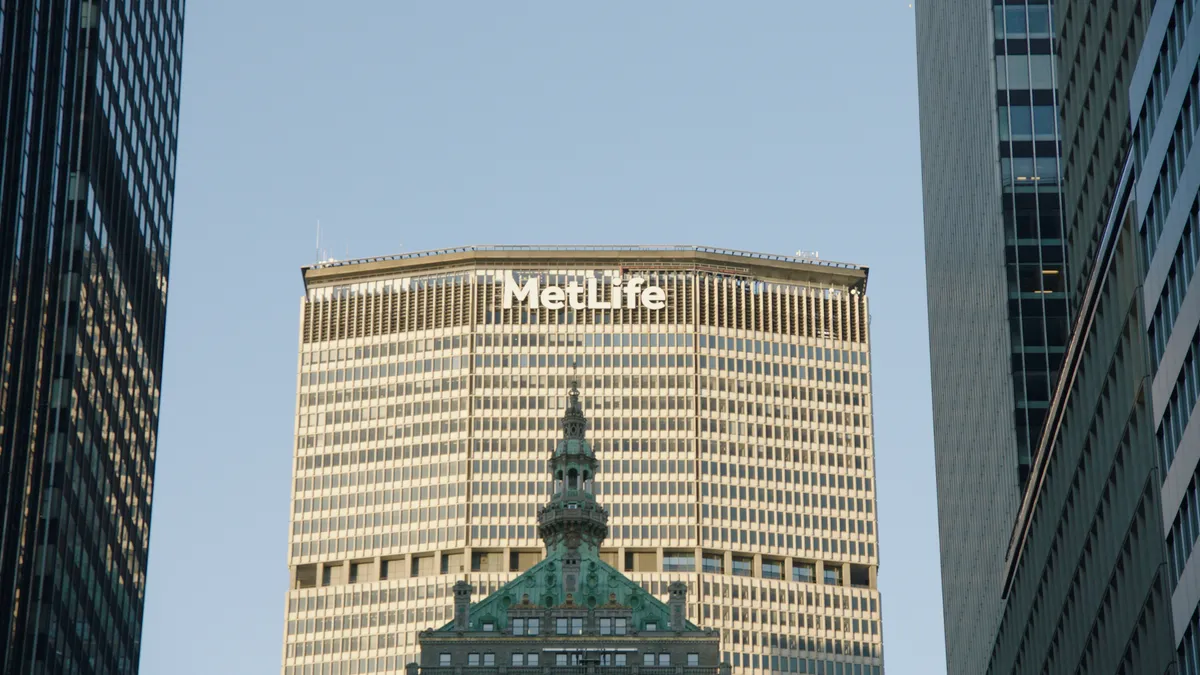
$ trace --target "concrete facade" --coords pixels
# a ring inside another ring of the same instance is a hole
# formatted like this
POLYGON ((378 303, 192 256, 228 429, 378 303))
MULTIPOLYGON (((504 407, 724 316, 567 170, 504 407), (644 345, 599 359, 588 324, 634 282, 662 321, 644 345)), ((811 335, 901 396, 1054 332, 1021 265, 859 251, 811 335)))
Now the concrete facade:
POLYGON ((1174 3, 1156 2, 1146 21, 1146 33, 1129 85, 1133 153, 1136 166, 1136 215, 1147 265, 1142 301, 1152 372, 1151 399, 1155 449, 1162 468, 1162 525, 1167 547, 1166 585, 1172 600, 1171 621, 1180 673, 1200 674, 1200 565, 1193 554, 1200 525, 1200 497, 1197 486, 1200 469, 1200 425, 1193 420, 1200 375, 1200 296, 1194 271, 1200 256, 1200 165, 1191 152, 1200 124, 1200 23, 1195 0, 1174 3))
POLYGON ((695 247, 471 247, 306 268, 299 343, 297 433, 283 673, 394 671, 416 658, 418 631, 451 619, 452 584, 464 577, 484 596, 539 564, 544 555, 531 519, 549 494, 544 452, 554 445, 567 383, 577 375, 592 426, 588 434, 601 464, 595 490, 611 511, 610 532, 599 558, 662 600, 673 582, 687 584, 687 618, 720 631, 723 657, 737 671, 813 672, 840 668, 877 674, 882 668, 868 322, 865 267, 695 247), (536 277, 541 288, 597 281, 603 299, 618 280, 626 289, 635 276, 665 292, 663 308, 533 309, 526 300, 504 308, 504 283, 510 276, 521 285, 536 277))

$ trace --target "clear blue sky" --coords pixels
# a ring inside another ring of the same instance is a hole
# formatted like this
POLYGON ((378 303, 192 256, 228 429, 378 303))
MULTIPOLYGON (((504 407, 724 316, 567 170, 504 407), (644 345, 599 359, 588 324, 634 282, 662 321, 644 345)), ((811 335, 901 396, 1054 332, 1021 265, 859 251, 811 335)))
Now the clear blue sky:
POLYGON ((277 674, 281 655, 301 265, 313 262, 317 219, 334 255, 360 257, 475 243, 689 243, 786 254, 801 248, 870 267, 885 652, 888 675, 928 675, 944 672, 929 385, 913 24, 910 0, 778 1, 620 0, 612 2, 440 1, 194 0, 188 3, 166 357, 142 655, 143 675, 277 674))

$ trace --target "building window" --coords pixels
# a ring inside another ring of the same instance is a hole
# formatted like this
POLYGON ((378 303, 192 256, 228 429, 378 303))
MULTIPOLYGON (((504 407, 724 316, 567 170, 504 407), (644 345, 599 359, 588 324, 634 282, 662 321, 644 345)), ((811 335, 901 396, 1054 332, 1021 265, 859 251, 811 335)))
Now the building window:
POLYGON ((794 561, 792 569, 792 581, 808 583, 815 583, 816 579, 815 570, 815 564, 809 563, 794 561))
POLYGON ((495 653, 485 653, 483 656, 483 666, 495 666, 495 653))
POLYGON ((441 653, 439 656, 439 666, 451 666, 451 654, 447 653, 441 653))
POLYGON ((695 572, 695 557, 693 552, 685 552, 671 551, 665 553, 663 559, 663 572, 695 572))
POLYGON ((570 635, 579 635, 583 634, 583 618, 570 618, 570 635))
POLYGON ((511 666, 525 666, 525 655, 522 653, 513 653, 511 657, 511 666))
POLYGON ((841 585, 842 571, 840 567, 826 567, 824 570, 824 578, 825 584, 832 585, 841 585))
POLYGON ((783 578, 783 568, 782 561, 764 558, 762 562, 761 574, 764 579, 774 579, 778 580, 783 578))
POLYGON ((627 665, 627 654, 601 654, 601 665, 606 666, 623 666, 627 665))
POLYGON ((687 666, 699 666, 699 660, 698 653, 689 653, 687 656, 687 666))
POLYGON ((599 621, 601 635, 625 635, 627 632, 627 624, 628 620, 625 618, 601 618, 599 621))
POLYGON ((556 618, 556 634, 560 635, 564 635, 568 634, 568 619, 564 618, 556 618))
POLYGON ((540 629, 540 618, 529 618, 527 621, 527 635, 534 636, 539 635, 540 629))
POLYGON ((480 666, 480 653, 469 653, 468 656, 468 666, 480 666))
POLYGON ((704 553, 702 561, 703 568, 702 571, 706 573, 720 574, 724 572, 724 556, 721 554, 716 554, 704 553))
POLYGON ((495 623, 491 621, 487 621, 482 623, 482 630, 485 632, 495 632, 495 623))
POLYGON ((734 557, 732 561, 732 573, 736 576, 752 576, 753 559, 748 557, 734 557))
POLYGON ((655 665, 655 655, 651 653, 647 653, 643 655, 643 666, 651 666, 655 665))
POLYGON ((515 618, 511 620, 512 630, 512 634, 515 636, 521 636, 525 635, 526 620, 521 618, 515 618))
POLYGON ((528 653, 526 660, 526 665, 531 666, 539 666, 539 653, 528 653))
POLYGON ((656 622, 649 622, 645 624, 645 631, 656 631, 658 630, 656 622))
POLYGON ((658 653, 657 664, 660 666, 670 666, 670 653, 658 653))

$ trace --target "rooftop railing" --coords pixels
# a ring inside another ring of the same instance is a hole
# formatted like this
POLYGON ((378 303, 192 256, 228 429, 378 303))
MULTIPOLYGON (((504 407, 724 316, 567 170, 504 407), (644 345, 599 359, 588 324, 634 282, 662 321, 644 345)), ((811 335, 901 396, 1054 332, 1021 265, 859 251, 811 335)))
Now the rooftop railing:
POLYGON ((574 666, 550 665, 533 667, 527 666, 436 666, 422 667, 416 664, 408 664, 405 675, 730 675, 731 670, 728 665, 714 666, 627 666, 586 665, 574 666))
POLYGON ((512 252, 559 251, 595 252, 694 252, 733 256, 756 260, 805 264, 848 270, 864 270, 864 265, 831 261, 814 258, 750 252, 731 249, 689 245, 655 245, 633 246, 609 245, 472 245, 355 259, 321 261, 307 268, 318 269, 379 262, 410 260, 451 254, 494 251, 512 252))

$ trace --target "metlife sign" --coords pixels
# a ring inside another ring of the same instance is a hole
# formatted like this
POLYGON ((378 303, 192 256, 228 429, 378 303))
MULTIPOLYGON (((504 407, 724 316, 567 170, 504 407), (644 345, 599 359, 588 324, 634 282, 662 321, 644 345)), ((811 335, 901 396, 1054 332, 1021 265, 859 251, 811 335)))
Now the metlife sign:
POLYGON ((616 309, 641 307, 652 310, 662 310, 666 304, 666 292, 659 286, 645 286, 645 279, 634 277, 624 282, 616 280, 610 285, 601 286, 596 278, 588 278, 585 286, 573 281, 564 287, 552 286, 540 287, 539 278, 532 276, 519 285, 510 272, 505 278, 502 306, 505 310, 522 304, 533 310, 542 307, 554 310, 569 307, 573 309, 616 309), (607 298, 602 297, 604 290, 608 291, 607 298))

